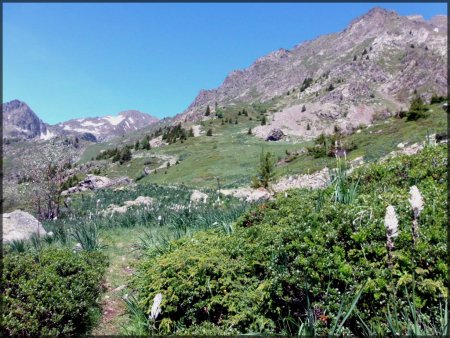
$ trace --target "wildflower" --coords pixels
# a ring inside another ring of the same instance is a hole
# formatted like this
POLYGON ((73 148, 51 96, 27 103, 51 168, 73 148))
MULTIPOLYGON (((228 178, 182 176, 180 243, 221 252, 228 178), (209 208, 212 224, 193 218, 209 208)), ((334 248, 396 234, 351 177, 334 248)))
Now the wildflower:
POLYGON ((410 192, 410 197, 409 201, 411 205, 414 212, 414 217, 417 218, 420 214, 424 207, 424 204, 423 199, 420 193, 420 192, 416 186, 412 186, 410 189, 409 194, 410 192))
POLYGON ((386 210, 385 221, 385 226, 387 230, 387 236, 390 237, 397 237, 398 235, 398 220, 393 206, 389 205, 386 210))
POLYGON ((155 296, 154 301, 152 307, 151 312, 149 316, 149 319, 155 321, 158 316, 161 312, 161 307, 160 307, 162 299, 162 295, 163 294, 159 293, 155 296))
POLYGON ((386 245, 388 253, 388 267, 392 269, 392 252, 394 248, 394 244, 393 239, 394 238, 398 236, 398 220, 393 206, 389 205, 386 210, 385 221, 385 226, 387 230, 387 240, 386 245))
POLYGON ((418 218, 420 214, 424 207, 424 204, 423 199, 420 193, 420 192, 416 186, 412 186, 410 189, 409 194, 410 192, 410 197, 409 201, 413 210, 413 225, 412 229, 413 235, 413 246, 415 247, 416 242, 419 237, 419 233, 418 218))

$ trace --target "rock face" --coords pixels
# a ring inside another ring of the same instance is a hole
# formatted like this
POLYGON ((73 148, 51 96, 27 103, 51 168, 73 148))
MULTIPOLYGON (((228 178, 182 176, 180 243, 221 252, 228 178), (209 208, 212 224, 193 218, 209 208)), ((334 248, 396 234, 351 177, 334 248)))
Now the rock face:
POLYGON ((14 100, 7 103, 2 104, 2 110, 3 118, 2 122, 3 128, 3 137, 19 138, 30 139, 38 137, 48 132, 46 124, 42 122, 29 106, 25 103, 18 100, 14 100))
POLYGON ((277 128, 273 129, 272 129, 269 134, 266 138, 266 141, 277 141, 281 140, 284 135, 283 131, 281 129, 277 128))
POLYGON ((91 190, 95 190, 117 186, 133 184, 133 180, 127 177, 123 177, 115 179, 110 179, 104 176, 88 175, 89 176, 82 181, 76 186, 68 189, 62 192, 63 196, 81 192, 91 190))
MULTIPOLYGON (((399 16, 396 12, 378 8, 374 8, 364 15, 354 20, 341 32, 322 36, 295 46, 292 50, 280 49, 258 59, 248 68, 231 72, 226 78, 220 87, 210 90, 202 90, 184 113, 176 117, 180 121, 189 120, 193 121, 202 119, 207 105, 214 108, 216 101, 220 107, 242 102, 272 102, 272 100, 282 100, 280 111, 296 104, 313 106, 306 111, 322 120, 332 120, 341 119, 348 122, 363 123, 359 121, 359 114, 363 114, 371 108, 378 113, 387 110, 398 110, 407 106, 416 89, 424 98, 429 99, 433 93, 440 95, 447 95, 447 16, 437 16, 428 21, 414 17, 399 16)), ((303 113, 300 108, 298 114, 299 119, 303 113)))
POLYGON ((26 240, 30 239, 33 234, 40 236, 46 235, 46 232, 42 225, 35 217, 28 213, 18 210, 8 213, 2 214, 3 220, 3 242, 10 242, 14 240, 26 240))

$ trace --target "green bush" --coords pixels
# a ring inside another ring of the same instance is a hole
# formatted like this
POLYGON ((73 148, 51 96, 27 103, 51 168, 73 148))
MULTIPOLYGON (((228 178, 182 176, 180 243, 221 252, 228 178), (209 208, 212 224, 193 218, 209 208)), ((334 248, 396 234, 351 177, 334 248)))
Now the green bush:
POLYGON ((360 335, 363 331, 360 319, 369 325, 376 323, 384 335, 389 332, 386 316, 388 307, 407 305, 405 289, 415 287, 414 303, 418 311, 431 315, 439 307, 440 297, 446 297, 448 291, 446 230, 447 222, 446 207, 447 147, 426 148, 419 156, 405 156, 358 170, 356 174, 361 180, 354 203, 344 205, 333 201, 333 187, 317 191, 297 190, 289 192, 288 197, 280 196, 274 201, 257 207, 240 218, 232 234, 226 235, 216 230, 196 233, 193 237, 172 242, 169 249, 162 254, 151 252, 142 263, 134 283, 139 295, 140 305, 148 315, 156 293, 163 293, 162 313, 155 323, 160 334, 192 332, 255 333, 297 334, 300 324, 308 321, 308 309, 313 308, 315 332, 319 334, 335 333, 333 326, 339 316, 339 310, 344 299, 352 299, 354 294, 364 286, 355 308, 340 332, 360 335), (400 235, 396 238, 392 270, 387 267, 386 234, 384 216, 388 205, 395 206, 399 221, 400 235), (420 235, 414 253, 412 249, 412 212, 408 200, 409 186, 417 185, 425 200, 425 208, 419 217, 420 235))
POLYGON ((421 97, 415 97, 411 102, 410 108, 408 112, 406 113, 406 117, 407 121, 415 121, 419 119, 419 118, 423 118, 427 116, 427 109, 421 97))
POLYGON ((4 257, 3 264, 2 288, 3 300, 3 325, 1 331, 2 335, 60 335, 81 334, 86 332, 92 324, 94 315, 99 312, 97 302, 101 287, 100 283, 106 264, 106 259, 101 253, 74 253, 67 249, 45 248, 38 254, 29 253, 9 254, 4 257))

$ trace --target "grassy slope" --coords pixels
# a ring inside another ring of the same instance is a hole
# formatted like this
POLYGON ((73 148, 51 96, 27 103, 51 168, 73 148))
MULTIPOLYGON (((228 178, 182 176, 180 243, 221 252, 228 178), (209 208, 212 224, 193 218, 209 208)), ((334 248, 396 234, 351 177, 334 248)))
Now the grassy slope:
MULTIPOLYGON (((227 110, 224 117, 238 118, 239 123, 221 125, 219 119, 204 121, 203 132, 210 128, 214 131, 210 138, 204 135, 194 138, 190 138, 183 143, 178 142, 168 146, 153 149, 143 154, 147 156, 170 155, 181 159, 179 164, 146 177, 141 181, 163 184, 185 184, 189 186, 204 187, 215 187, 217 182, 215 177, 220 177, 222 186, 239 186, 248 184, 258 163, 261 150, 273 152, 278 158, 284 158, 286 150, 291 151, 299 150, 311 142, 305 142, 295 143, 283 141, 275 142, 266 142, 253 136, 246 135, 248 128, 260 125, 258 119, 261 115, 251 110, 251 121, 246 117, 237 115, 236 111, 241 107, 234 107, 227 110)), ((349 154, 350 160, 363 155, 367 161, 373 161, 396 149, 399 142, 410 143, 423 141, 428 133, 444 132, 447 128, 447 116, 439 105, 432 105, 429 117, 415 122, 407 122, 403 119, 392 118, 386 121, 381 121, 368 128, 349 136, 348 140, 353 141, 357 144, 358 148, 349 154)), ((334 158, 320 158, 316 159, 304 154, 287 164, 277 168, 276 177, 287 175, 311 172, 334 164, 334 158)), ((105 174, 113 176, 127 175, 136 179, 142 172, 145 163, 150 158, 137 158, 127 164, 111 166, 105 174)), ((99 144, 88 148, 85 158, 99 152, 106 145, 99 144)), ((163 162, 155 159, 147 166, 153 169, 163 162)))

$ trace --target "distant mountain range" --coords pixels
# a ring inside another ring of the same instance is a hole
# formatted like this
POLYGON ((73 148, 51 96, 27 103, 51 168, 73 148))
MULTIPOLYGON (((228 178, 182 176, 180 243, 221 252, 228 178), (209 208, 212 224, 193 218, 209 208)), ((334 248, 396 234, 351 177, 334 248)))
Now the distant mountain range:
POLYGON ((71 120, 55 125, 51 125, 44 123, 26 103, 18 100, 14 100, 7 103, 2 104, 3 122, 3 138, 11 138, 40 140, 47 140, 57 136, 79 135, 81 137, 91 141, 104 141, 150 125, 158 121, 158 119, 147 114, 134 110, 124 111, 115 116, 93 117, 71 120))

